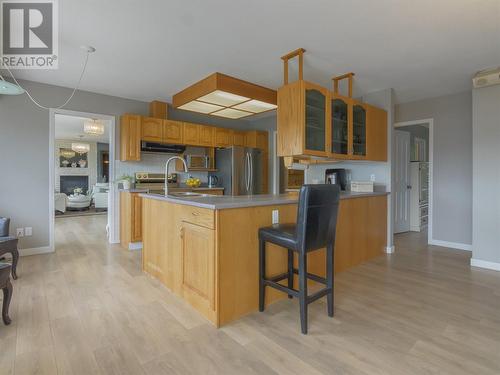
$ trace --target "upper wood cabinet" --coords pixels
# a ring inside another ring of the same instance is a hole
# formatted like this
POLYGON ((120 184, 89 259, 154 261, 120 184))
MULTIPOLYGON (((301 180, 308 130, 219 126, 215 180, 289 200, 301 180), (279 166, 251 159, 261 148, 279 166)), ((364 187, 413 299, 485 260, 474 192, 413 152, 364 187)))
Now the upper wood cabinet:
POLYGON ((233 145, 233 131, 232 129, 220 128, 216 128, 215 131, 215 147, 229 147, 233 145))
POLYGON ((246 131, 245 134, 244 146, 247 147, 258 148, 263 150, 268 151, 268 132, 266 131, 258 131, 254 130, 252 131, 246 131))
POLYGON ((366 138, 367 151, 366 160, 383 161, 387 161, 387 144, 388 140, 387 117, 387 112, 379 108, 365 104, 367 119, 366 138))
POLYGON ((163 142, 167 143, 178 144, 183 144, 183 122, 171 120, 163 120, 163 142))
POLYGON ((233 145, 237 146, 241 146, 244 147, 245 145, 245 132, 243 131, 234 131, 233 134, 233 145))
POLYGON ((199 125, 199 142, 200 146, 212 147, 214 146, 215 138, 215 127, 203 125, 199 125))
POLYGON ((141 124, 141 115, 126 114, 121 116, 120 127, 120 157, 121 161, 136 161, 140 160, 140 156, 141 124))
POLYGON ((303 158, 314 156, 330 159, 363 160, 387 160, 387 116, 386 111, 347 97, 331 92, 316 85, 303 81, 297 81, 282 87, 278 91, 278 100, 277 121, 278 137, 277 152, 279 156, 287 156, 303 158))
POLYGON ((141 140, 145 141, 163 143, 204 147, 221 147, 240 146, 258 148, 268 152, 268 132, 252 130, 250 131, 244 131, 199 124, 169 120, 130 114, 126 114, 121 117, 120 148, 121 161, 137 161, 141 160, 141 140))
POLYGON ((330 155, 330 110, 329 91, 322 87, 305 81, 300 80, 282 87, 278 91, 278 105, 277 114, 278 136, 278 156, 301 156, 305 155, 326 157, 330 155))
POLYGON ((163 120, 158 118, 148 117, 142 117, 141 130, 141 139, 146 141, 155 142, 162 142, 163 138, 163 120))
POLYGON ((191 145, 198 146, 200 142, 200 125, 191 123, 184 123, 183 126, 183 140, 185 144, 191 145))

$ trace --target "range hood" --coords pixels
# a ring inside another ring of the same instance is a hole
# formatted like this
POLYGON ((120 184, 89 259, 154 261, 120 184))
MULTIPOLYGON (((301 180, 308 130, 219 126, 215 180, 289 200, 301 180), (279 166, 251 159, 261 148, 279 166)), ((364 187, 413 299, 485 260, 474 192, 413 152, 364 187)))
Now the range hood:
POLYGON ((182 145, 177 145, 158 143, 142 141, 141 144, 141 151, 148 153, 161 153, 176 154, 180 154, 184 152, 187 147, 182 145))
POLYGON ((277 91, 245 81, 219 73, 213 73, 213 74, 183 90, 173 96, 173 107, 180 109, 221 117, 233 119, 237 119, 272 110, 277 109, 277 91))

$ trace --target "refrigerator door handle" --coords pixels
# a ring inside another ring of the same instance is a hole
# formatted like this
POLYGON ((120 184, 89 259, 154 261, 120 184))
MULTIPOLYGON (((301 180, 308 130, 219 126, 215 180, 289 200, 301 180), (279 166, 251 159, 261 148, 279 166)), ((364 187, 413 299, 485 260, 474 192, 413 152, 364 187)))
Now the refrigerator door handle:
POLYGON ((248 194, 249 186, 249 156, 247 152, 245 155, 245 183, 246 191, 248 194))
POLYGON ((251 192, 252 194, 254 193, 253 188, 253 159, 249 152, 249 156, 250 172, 250 184, 249 182, 251 192))

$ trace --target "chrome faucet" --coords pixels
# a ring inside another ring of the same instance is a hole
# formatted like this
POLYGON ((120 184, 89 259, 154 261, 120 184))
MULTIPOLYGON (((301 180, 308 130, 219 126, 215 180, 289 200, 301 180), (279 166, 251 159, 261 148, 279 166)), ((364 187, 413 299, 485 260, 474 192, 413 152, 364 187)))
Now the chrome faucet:
POLYGON ((188 173, 188 168, 184 158, 178 156, 174 156, 170 158, 169 158, 166 163, 165 166, 165 174, 164 189, 164 193, 166 197, 168 194, 168 167, 171 161, 175 159, 178 159, 182 161, 184 168, 184 172, 188 173))

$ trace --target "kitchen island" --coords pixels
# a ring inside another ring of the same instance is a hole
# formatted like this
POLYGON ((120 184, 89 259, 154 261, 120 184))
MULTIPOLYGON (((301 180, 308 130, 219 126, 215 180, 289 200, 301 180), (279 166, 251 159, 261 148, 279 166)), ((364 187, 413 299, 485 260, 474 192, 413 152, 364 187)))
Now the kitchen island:
MULTIPOLYGON (((280 223, 295 222, 298 198, 297 194, 246 196, 205 196, 189 197, 165 196, 154 194, 140 194, 142 200, 143 270, 159 280, 174 293, 184 299, 214 324, 218 327, 258 309, 258 228, 271 225, 273 210, 278 210, 280 223)), ((342 193, 337 226, 335 252, 335 269, 336 273, 383 254, 386 243, 387 193, 342 193)), ((287 251, 267 251, 266 274, 270 276, 285 272, 287 265, 287 251)), ((308 254, 308 271, 320 275, 325 275, 325 251, 321 250, 308 254)), ((266 294, 266 305, 287 296, 270 287, 266 294)))

